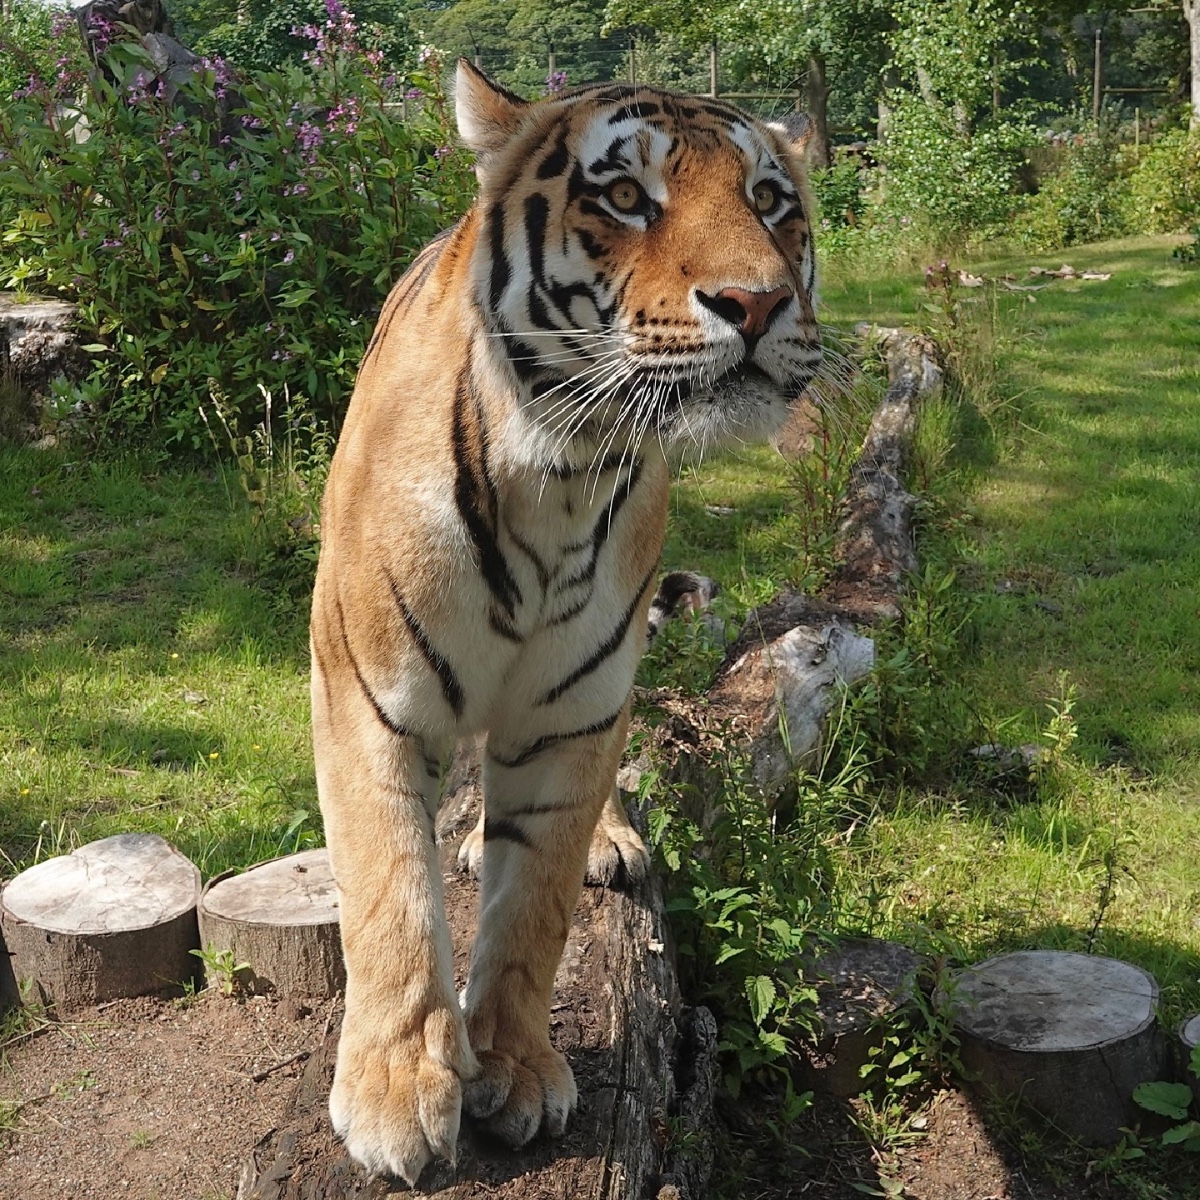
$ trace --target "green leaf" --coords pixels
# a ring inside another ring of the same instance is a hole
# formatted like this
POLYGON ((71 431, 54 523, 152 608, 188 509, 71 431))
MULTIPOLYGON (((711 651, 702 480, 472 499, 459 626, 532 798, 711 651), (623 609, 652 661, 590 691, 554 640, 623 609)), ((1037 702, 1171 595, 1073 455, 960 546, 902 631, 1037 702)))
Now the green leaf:
POLYGON ((756 1025, 761 1026, 773 1007, 777 994, 775 984, 770 977, 763 975, 747 978, 745 985, 746 994, 750 1004, 752 1017, 756 1025))
POLYGON ((1161 1143, 1164 1146, 1186 1143, 1193 1139, 1200 1139, 1200 1122, 1191 1120, 1167 1130, 1162 1136, 1161 1143))
POLYGON ((1179 1120, 1184 1119, 1192 1099, 1191 1089, 1185 1084, 1169 1083, 1162 1080, 1140 1085, 1133 1091, 1133 1099, 1139 1106, 1148 1111, 1179 1120))

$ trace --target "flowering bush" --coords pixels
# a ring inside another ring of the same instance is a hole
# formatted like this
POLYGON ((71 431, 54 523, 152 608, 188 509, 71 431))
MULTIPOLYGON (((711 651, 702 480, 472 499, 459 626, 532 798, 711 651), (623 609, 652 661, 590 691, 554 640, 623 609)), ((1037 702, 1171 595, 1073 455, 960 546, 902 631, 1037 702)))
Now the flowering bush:
POLYGON ((96 82, 80 110, 62 116, 56 83, 38 81, 14 102, 0 106, 0 285, 60 294, 79 303, 94 365, 90 375, 63 399, 96 415, 97 435, 160 436, 197 448, 207 443, 200 409, 214 391, 223 396, 234 424, 260 405, 260 388, 290 398, 293 411, 337 423, 375 315, 389 287, 422 244, 465 211, 474 187, 466 155, 453 150, 436 56, 403 80, 384 76, 380 54, 360 47, 352 15, 330 0, 327 21, 309 30, 309 61, 278 72, 236 77, 221 60, 210 61, 172 102, 140 47, 117 41, 104 53, 113 83, 96 82), (400 95, 414 85, 428 98, 411 124, 400 119, 400 95))
POLYGON ((1178 128, 1162 134, 1142 155, 1131 174, 1123 206, 1126 223, 1132 228, 1145 233, 1182 232, 1200 221, 1200 132, 1178 128))

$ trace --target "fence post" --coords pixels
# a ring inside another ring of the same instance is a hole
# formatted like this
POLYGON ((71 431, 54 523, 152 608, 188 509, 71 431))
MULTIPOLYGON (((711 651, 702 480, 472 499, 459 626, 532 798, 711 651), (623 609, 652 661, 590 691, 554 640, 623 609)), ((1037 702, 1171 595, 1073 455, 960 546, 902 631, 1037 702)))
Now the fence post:
POLYGON ((714 37, 710 47, 710 94, 714 99, 718 94, 718 43, 714 37))
POLYGON ((1100 114, 1101 96, 1102 62, 1101 50, 1102 36, 1101 30, 1097 28, 1095 32, 1094 58, 1093 97, 1093 121, 1098 123, 1100 114))
POLYGON ((550 42, 548 50, 548 79, 554 76, 556 72, 556 60, 553 42, 550 42))
POLYGON ((1135 106, 1135 161, 1140 161, 1140 106, 1135 106))
POLYGON ((631 85, 636 85, 637 80, 636 75, 636 39, 631 34, 629 44, 629 81, 631 85))

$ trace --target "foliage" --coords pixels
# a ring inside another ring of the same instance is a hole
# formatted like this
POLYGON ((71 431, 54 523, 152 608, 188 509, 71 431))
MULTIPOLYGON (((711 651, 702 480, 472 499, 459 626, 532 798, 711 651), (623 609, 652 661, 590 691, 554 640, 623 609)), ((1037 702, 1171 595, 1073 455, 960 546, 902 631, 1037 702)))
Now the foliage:
POLYGON ((1200 221, 1200 128, 1190 131, 1178 128, 1163 133, 1144 151, 1129 177, 1125 210, 1126 223, 1131 231, 1147 233, 1180 232, 1200 221))
POLYGON ((889 113, 878 153, 886 172, 884 208, 912 219, 915 235, 938 244, 963 240, 970 231, 985 237, 1001 227, 1011 210, 1014 178, 1023 147, 1034 137, 1029 104, 1017 104, 998 109, 990 103, 993 92, 1018 78, 1030 61, 1031 7, 995 0, 894 0, 893 68, 901 83, 887 94, 889 113), (1013 45, 1024 52, 1012 58, 1013 45))
POLYGON ((1098 123, 1087 121, 1080 133, 1067 135, 1057 171, 1042 181, 1037 194, 1027 199, 1022 210, 1025 243, 1034 249, 1045 250, 1097 240, 1125 232, 1127 183, 1116 123, 1106 111, 1098 123))
POLYGON ((833 844, 841 828, 863 807, 867 772, 860 745, 839 748, 841 762, 828 755, 813 774, 799 773, 795 780, 796 805, 786 813, 775 810, 751 781, 747 766, 734 752, 723 762, 724 777, 717 789, 722 805, 711 824, 703 828, 686 796, 663 787, 652 772, 643 777, 641 795, 654 797, 648 816, 652 843, 672 877, 668 909, 673 915, 690 995, 714 1008, 720 1021, 728 1087, 737 1095, 744 1080, 764 1069, 779 1066, 797 1038, 812 1030, 816 991, 804 972, 803 955, 812 953, 817 939, 835 929, 833 844))
POLYGON ((325 24, 306 64, 236 80, 220 60, 207 66, 173 102, 145 88, 146 55, 128 43, 111 45, 106 61, 118 84, 96 83, 78 118, 68 116, 51 126, 44 115, 56 97, 50 84, 0 110, 0 284, 58 293, 79 302, 94 368, 80 386, 60 396, 64 410, 81 406, 96 415, 96 436, 159 434, 190 448, 206 443, 200 408, 215 387, 225 397, 231 424, 258 402, 260 385, 321 422, 338 420, 375 315, 390 285, 419 247, 462 213, 473 191, 465 154, 454 151, 436 57, 407 79, 430 97, 421 118, 406 126, 393 103, 400 85, 382 75, 380 54, 361 49, 353 17, 344 13, 325 24), (75 140, 86 121, 87 140, 75 140))
POLYGON ((61 54, 60 45, 64 31, 75 22, 69 12, 56 10, 38 0, 8 0, 0 9, 0 100, 6 101, 13 92, 29 87, 31 81, 54 78, 68 63, 69 57, 61 54))
POLYGON ((239 977, 252 968, 248 962, 238 962, 231 949, 218 950, 214 945, 210 944, 201 949, 193 948, 188 953, 198 958, 203 966, 208 987, 216 989, 225 996, 232 996, 239 985, 239 977))
POLYGON ((867 208, 860 162, 853 155, 842 155, 828 168, 810 170, 810 183, 817 200, 823 230, 859 225, 867 208))
MULTIPOLYGON (((183 32, 195 30, 195 51, 213 57, 224 57, 243 70, 269 70, 302 62, 313 49, 310 31, 330 22, 342 25, 346 10, 341 0, 193 0, 177 6, 183 32)), ((358 42, 364 49, 381 52, 384 63, 396 68, 416 51, 415 40, 395 0, 353 0, 358 26, 358 42)))

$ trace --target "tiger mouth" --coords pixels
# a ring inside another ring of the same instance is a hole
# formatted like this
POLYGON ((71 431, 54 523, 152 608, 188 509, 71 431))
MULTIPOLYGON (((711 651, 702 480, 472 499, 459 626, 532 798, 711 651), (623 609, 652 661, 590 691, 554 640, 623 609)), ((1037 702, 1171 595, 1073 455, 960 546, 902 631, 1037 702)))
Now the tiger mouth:
POLYGON ((729 385, 734 386, 742 386, 750 382, 764 383, 771 386, 777 386, 776 381, 764 370, 755 363, 744 360, 728 369, 714 380, 712 386, 715 388, 729 385))

